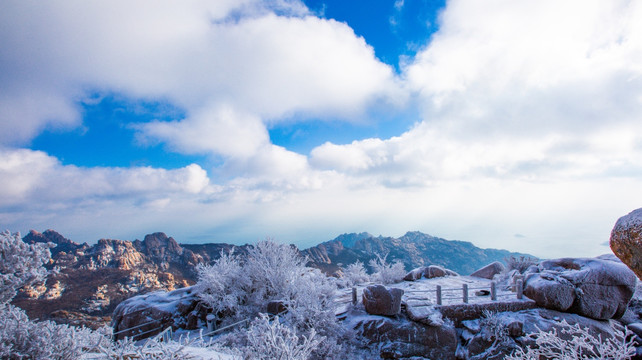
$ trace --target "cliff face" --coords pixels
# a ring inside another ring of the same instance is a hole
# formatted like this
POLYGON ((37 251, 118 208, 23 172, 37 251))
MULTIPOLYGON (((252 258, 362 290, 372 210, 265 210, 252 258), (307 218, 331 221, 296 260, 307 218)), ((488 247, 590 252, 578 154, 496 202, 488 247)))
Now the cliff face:
POLYGON ((50 318, 67 323, 69 318, 82 319, 89 318, 100 321, 104 320, 103 316, 109 316, 117 304, 132 296, 156 290, 164 290, 169 291, 194 284, 196 275, 194 269, 198 263, 211 261, 217 258, 221 251, 236 247, 228 244, 212 244, 195 247, 203 253, 202 255, 180 245, 172 238, 162 233, 149 234, 142 240, 131 241, 111 239, 101 239, 95 245, 77 244, 51 229, 41 233, 32 230, 22 240, 28 243, 53 243, 57 246, 51 249, 53 260, 46 266, 51 269, 58 269, 50 274, 46 283, 37 285, 24 289, 13 302, 27 311, 30 317, 43 319, 50 318), (62 313, 66 314, 64 318, 55 318, 62 313))

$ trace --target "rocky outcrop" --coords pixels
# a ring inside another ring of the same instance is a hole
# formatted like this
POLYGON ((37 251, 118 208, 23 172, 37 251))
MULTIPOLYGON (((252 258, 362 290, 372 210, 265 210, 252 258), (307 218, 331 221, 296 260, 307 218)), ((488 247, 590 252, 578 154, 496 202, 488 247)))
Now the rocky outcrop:
POLYGON ((609 260, 597 259, 580 259, 564 258, 553 260, 543 261, 538 266, 526 272, 524 294, 535 301, 539 306, 555 310, 573 312, 590 318, 603 320, 622 317, 635 290, 636 280, 635 274, 622 263, 609 260))
POLYGON ((443 267, 435 265, 430 265, 424 269, 424 274, 423 272, 424 277, 429 279, 433 278, 449 276, 459 276, 457 273, 451 270, 443 268, 443 267))
POLYGON ((536 333, 540 330, 546 332, 556 329, 559 334, 562 327, 562 321, 572 324, 579 324, 581 328, 586 328, 596 337, 606 339, 614 337, 613 331, 608 322, 595 320, 577 315, 545 309, 533 309, 514 312, 501 312, 492 314, 491 317, 464 321, 462 325, 462 344, 460 345, 461 357, 473 360, 498 359, 504 359, 519 346, 529 345, 533 346, 533 340, 523 335, 536 333), (496 338, 498 328, 506 329, 505 336, 501 339, 496 338))
POLYGON ((23 241, 30 244, 37 243, 52 243, 56 245, 55 247, 50 249, 52 256, 56 256, 60 252, 70 253, 74 252, 80 248, 88 247, 87 243, 81 245, 74 242, 53 230, 49 229, 41 233, 31 229, 28 234, 23 237, 23 241))
POLYGON ((455 272, 436 265, 429 265, 431 266, 419 267, 414 269, 407 273, 403 279, 406 281, 413 281, 418 280, 424 277, 428 279, 449 276, 460 276, 455 272))
POLYGON ((379 356, 384 359, 393 359, 417 357, 423 359, 454 360, 457 347, 457 334, 455 328, 449 325, 437 326, 428 326, 409 320, 403 316, 396 318, 373 316, 364 316, 365 314, 355 311, 349 318, 358 320, 349 323, 350 327, 354 329, 355 333, 379 348, 379 356))
POLYGON ((87 251, 87 262, 86 269, 92 269, 110 267, 126 270, 131 270, 141 265, 145 262, 144 256, 136 249, 130 241, 109 239, 100 239, 96 245, 87 251))
POLYGON ((642 279, 642 208, 634 211, 618 219, 612 230, 610 238, 610 246, 614 254, 636 274, 638 278, 642 279))
POLYGON ((160 291, 133 297, 121 302, 114 311, 112 318, 112 325, 116 339, 127 337, 140 338, 152 336, 169 327, 175 329, 180 328, 192 330, 203 326, 208 311, 199 301, 192 286, 168 292, 160 291))
POLYGON ((426 267, 420 267, 414 269, 407 273, 403 279, 403 280, 408 281, 413 281, 418 280, 422 278, 426 267))
MULTIPOLYGON (((29 243, 40 242, 57 244, 52 250, 52 259, 48 267, 60 270, 50 273, 46 283, 33 285, 24 289, 14 300, 14 304, 26 310, 30 317, 44 319, 50 318, 53 311, 60 310, 72 313, 85 313, 90 318, 100 319, 111 314, 115 307, 125 299, 139 294, 157 290, 169 291, 193 284, 195 280, 194 265, 212 259, 205 250, 203 256, 181 246, 172 238, 162 233, 156 233, 145 236, 144 240, 131 241, 112 239, 102 239, 92 246, 85 244, 80 245, 51 230, 40 233, 32 230, 22 240, 29 243)), ((217 246, 212 244, 205 249, 224 248, 235 248, 231 245, 217 246)), ((211 257, 220 255, 220 250, 211 254, 211 257)))
POLYGON ((492 280, 495 275, 500 274, 505 270, 505 266, 501 263, 496 261, 477 270, 470 275, 470 276, 483 278, 492 280))
POLYGON ((363 290, 362 301, 365 307, 366 312, 370 314, 392 316, 399 314, 401 310, 401 298, 404 292, 403 290, 395 288, 388 289, 382 285, 373 285, 367 287, 363 290))

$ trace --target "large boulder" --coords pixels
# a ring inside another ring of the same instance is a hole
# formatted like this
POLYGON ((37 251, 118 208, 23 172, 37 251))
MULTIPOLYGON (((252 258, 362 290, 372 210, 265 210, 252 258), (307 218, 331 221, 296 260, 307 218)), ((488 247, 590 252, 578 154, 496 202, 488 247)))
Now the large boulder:
POLYGON ((431 265, 429 266, 424 268, 424 274, 423 272, 424 277, 428 278, 428 279, 440 277, 451 276, 458 276, 460 275, 453 271, 437 265, 431 265))
POLYGON ((347 320, 355 331, 356 335, 365 339, 379 348, 379 357, 386 359, 413 358, 411 357, 446 360, 454 360, 457 347, 457 334, 455 329, 452 325, 430 326, 411 321, 403 316, 392 318, 377 316, 368 316, 362 313, 353 313, 347 320))
POLYGON ((494 276, 501 273, 505 270, 505 266, 501 263, 496 261, 483 267, 472 273, 470 276, 488 279, 492 280, 494 276))
POLYGON ((541 273, 531 273, 526 276, 526 285, 524 289, 524 295, 532 299, 540 306, 548 309, 552 309, 562 311, 566 311, 571 308, 576 299, 575 292, 575 286, 568 280, 556 274, 547 272, 541 273))
POLYGON ((421 279, 426 269, 426 267, 419 267, 414 269, 407 273, 403 279, 403 280, 408 281, 413 281, 421 279))
POLYGON ((366 311, 370 314, 392 316, 399 314, 401 310, 401 298, 404 292, 403 290, 395 288, 388 289, 382 285, 373 285, 366 287, 363 291, 362 298, 366 311))
POLYGON ((465 358, 472 360, 503 359, 515 351, 518 346, 535 346, 534 339, 524 336, 541 331, 548 332, 554 329, 560 334, 564 327, 563 321, 572 325, 577 324, 582 328, 588 329, 589 334, 602 339, 609 339, 614 337, 614 333, 608 322, 591 319, 579 315, 538 308, 513 312, 500 312, 494 313, 489 317, 464 321, 462 325, 461 339, 462 337, 461 351, 466 354, 465 358), (504 339, 497 339, 497 328, 502 328, 506 330, 504 339))
POLYGON ((642 279, 642 208, 634 211, 618 219, 612 230, 610 238, 610 246, 614 254, 636 274, 638 278, 642 279))
POLYGON ((137 340, 157 334, 169 327, 175 329, 180 328, 191 330, 199 328, 204 322, 208 311, 199 300, 193 287, 187 287, 169 292, 158 291, 143 295, 134 296, 120 303, 113 312, 112 319, 112 326, 116 339, 127 337, 132 337, 137 340))
POLYGON ((535 301, 538 305, 549 309, 572 312, 595 319, 603 320, 622 317, 635 290, 636 280, 635 274, 621 262, 602 259, 585 259, 563 258, 541 262, 537 268, 532 267, 526 272, 524 294, 535 301))

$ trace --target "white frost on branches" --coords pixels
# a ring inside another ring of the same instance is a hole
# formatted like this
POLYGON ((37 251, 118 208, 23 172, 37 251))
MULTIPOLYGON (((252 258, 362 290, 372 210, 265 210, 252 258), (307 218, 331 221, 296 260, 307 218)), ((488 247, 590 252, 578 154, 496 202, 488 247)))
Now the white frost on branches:
POLYGON ((197 286, 198 296, 207 304, 212 308, 214 314, 224 317, 233 315, 239 307, 247 302, 249 288, 251 284, 250 279, 245 275, 243 266, 241 266, 239 258, 230 251, 226 253, 222 251, 219 259, 211 265, 199 264, 196 269, 199 280, 197 286))
POLYGON ((635 343, 633 333, 623 326, 615 322, 611 322, 614 337, 603 338, 599 335, 591 334, 589 328, 583 328, 578 324, 570 325, 563 319, 562 328, 559 332, 555 328, 547 332, 541 330, 529 335, 536 345, 518 349, 506 359, 510 360, 532 360, 547 359, 570 360, 592 359, 629 360, 635 353, 635 343))
MULTIPOLYGON (((231 254, 223 254, 213 265, 199 266, 197 288, 201 299, 214 310, 219 319, 227 323, 238 320, 257 317, 261 313, 266 312, 267 303, 271 301, 280 301, 287 310, 281 317, 284 326, 289 326, 290 330, 307 338, 311 338, 313 333, 317 333, 332 341, 325 341, 321 347, 329 349, 341 332, 334 313, 335 306, 334 299, 336 287, 331 280, 317 269, 313 269, 305 266, 306 261, 294 247, 265 240, 258 243, 248 250, 247 258, 242 259, 231 254)), ((326 350, 316 349, 322 352, 326 350)))
POLYGON ((402 281, 406 273, 403 263, 398 260, 391 264, 387 262, 388 253, 383 254, 375 253, 375 259, 370 260, 369 264, 373 270, 372 281, 376 281, 385 284, 390 284, 402 281))
POLYGON ((37 282, 43 282, 47 275, 47 270, 42 266, 48 262, 51 256, 49 249, 50 245, 38 243, 29 245, 22 241, 19 233, 12 234, 8 231, 0 232, 0 305, 8 304, 16 295, 19 289, 37 282))
POLYGON ((355 263, 349 264, 346 268, 342 269, 343 275, 339 282, 342 287, 351 287, 365 283, 370 281, 370 277, 367 273, 362 262, 356 261, 355 263))
POLYGON ((271 322, 267 315, 261 314, 259 318, 255 320, 248 330, 248 336, 249 344, 243 350, 244 357, 247 359, 266 360, 306 360, 324 339, 316 333, 313 328, 307 335, 299 335, 296 330, 282 324, 276 316, 271 322))

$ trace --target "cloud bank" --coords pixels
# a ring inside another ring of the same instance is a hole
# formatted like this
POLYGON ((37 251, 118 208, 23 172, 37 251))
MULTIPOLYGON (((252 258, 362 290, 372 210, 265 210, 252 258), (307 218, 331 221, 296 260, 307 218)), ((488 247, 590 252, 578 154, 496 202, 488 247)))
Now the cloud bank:
POLYGON ((372 47, 346 24, 314 16, 299 1, 245 1, 203 2, 51 2, 9 1, 0 15, 0 42, 12 50, 0 53, 0 123, 0 180, 0 224, 10 228, 53 227, 76 236, 142 236, 144 232, 163 230, 186 240, 253 241, 266 234, 307 245, 353 230, 395 235, 414 228, 444 237, 470 240, 482 246, 532 252, 540 256, 593 255, 609 250, 601 246, 616 218, 639 206, 642 169, 642 5, 634 1, 496 1, 482 2, 450 0, 440 16, 439 28, 414 58, 403 59, 398 73, 375 57, 372 47), (135 125, 140 143, 162 144, 169 152, 199 154, 223 159, 214 169, 195 164, 176 170, 144 167, 116 168, 67 166, 48 154, 28 149, 29 142, 45 129, 72 129, 82 125, 82 100, 96 93, 118 93, 133 99, 165 101, 185 111, 185 117, 166 121, 156 120, 135 125), (379 120, 368 112, 378 105, 397 112, 415 108, 420 115, 413 127, 395 137, 359 139, 347 144, 324 143, 304 155, 273 144, 268 129, 275 124, 315 119, 375 124, 379 120))

